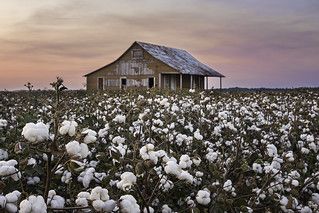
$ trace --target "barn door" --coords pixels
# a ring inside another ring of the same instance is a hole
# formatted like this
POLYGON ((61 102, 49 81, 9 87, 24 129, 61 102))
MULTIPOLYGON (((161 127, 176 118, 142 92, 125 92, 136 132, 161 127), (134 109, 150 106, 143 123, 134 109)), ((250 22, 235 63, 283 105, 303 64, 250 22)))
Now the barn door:
POLYGON ((98 90, 103 90, 104 89, 103 86, 103 78, 98 78, 98 90))
POLYGON ((170 75, 170 89, 172 90, 176 90, 176 76, 174 75, 170 75))

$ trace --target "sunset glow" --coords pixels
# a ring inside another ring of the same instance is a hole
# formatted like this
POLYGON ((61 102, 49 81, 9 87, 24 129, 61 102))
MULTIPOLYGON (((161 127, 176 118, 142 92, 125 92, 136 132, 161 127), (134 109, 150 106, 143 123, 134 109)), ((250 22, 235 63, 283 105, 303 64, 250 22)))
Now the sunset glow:
POLYGON ((113 61, 118 57, 135 41, 142 41, 185 49, 201 61, 209 65, 226 76, 224 83, 224 87, 284 87, 319 86, 319 0, 300 1, 296 0, 269 0, 265 1, 237 0, 214 1, 206 0, 139 0, 135 1, 127 0, 110 1, 106 0, 67 0, 44 1, 32 0, 1 1, 0 14, 0 90, 7 89, 22 89, 25 82, 30 81, 38 88, 49 87, 49 83, 57 76, 62 76, 71 89, 82 89, 85 81, 83 75, 113 61))

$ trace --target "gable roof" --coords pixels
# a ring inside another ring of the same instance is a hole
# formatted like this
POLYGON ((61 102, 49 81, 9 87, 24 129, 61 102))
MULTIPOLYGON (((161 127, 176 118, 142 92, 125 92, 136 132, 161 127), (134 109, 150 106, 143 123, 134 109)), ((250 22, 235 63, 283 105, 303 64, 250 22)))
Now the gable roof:
POLYGON ((111 63, 104 66, 92 72, 85 75, 85 77, 102 69, 114 63, 120 59, 131 47, 137 44, 152 56, 157 59, 179 72, 183 74, 198 75, 216 77, 225 77, 225 76, 216 71, 207 65, 202 63, 185 50, 157 45, 143 42, 135 41, 120 57, 111 63))

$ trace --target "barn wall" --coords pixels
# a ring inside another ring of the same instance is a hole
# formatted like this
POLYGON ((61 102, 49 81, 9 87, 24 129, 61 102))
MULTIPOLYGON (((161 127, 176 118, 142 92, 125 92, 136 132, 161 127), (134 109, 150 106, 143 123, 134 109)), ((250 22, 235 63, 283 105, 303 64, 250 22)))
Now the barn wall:
POLYGON ((118 60, 111 64, 87 76, 87 90, 96 90, 98 83, 97 84, 99 76, 104 78, 104 89, 120 89, 120 81, 121 77, 127 77, 127 88, 142 87, 148 88, 148 77, 155 77, 155 87, 158 87, 159 83, 159 73, 163 72, 168 73, 176 73, 175 70, 164 63, 158 60, 145 51, 137 44, 135 44, 128 49, 118 60), (133 51, 138 50, 142 51, 143 57, 139 59, 133 57, 133 51), (117 81, 118 84, 114 83, 117 81))

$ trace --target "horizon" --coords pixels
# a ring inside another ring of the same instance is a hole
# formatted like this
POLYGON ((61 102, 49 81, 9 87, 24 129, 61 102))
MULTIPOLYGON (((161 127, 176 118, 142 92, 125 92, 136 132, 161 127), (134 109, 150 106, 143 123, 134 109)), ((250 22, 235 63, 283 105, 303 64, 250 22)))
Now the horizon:
MULTIPOLYGON (((0 51, 0 90, 19 90, 24 89, 24 84, 30 82, 38 89, 50 88, 50 83, 58 76, 63 78, 67 87, 71 89, 83 89, 84 75, 114 61, 136 40, 186 50, 196 58, 226 76, 223 80, 223 88, 249 88, 253 89, 264 88, 301 88, 308 87, 315 88, 319 87, 319 13, 319 1, 315 0, 304 1, 292 0, 271 0, 256 3, 252 0, 231 0, 219 1, 197 0, 166 0, 160 1, 138 0, 133 2, 128 0, 110 1, 98 0, 94 1, 76 0, 65 1, 61 0, 40 2, 35 0, 23 1, 14 0, 3 2, 0 11, 0 43, 2 47, 0 51)), ((218 79, 210 81, 215 88, 219 86, 218 79)))

